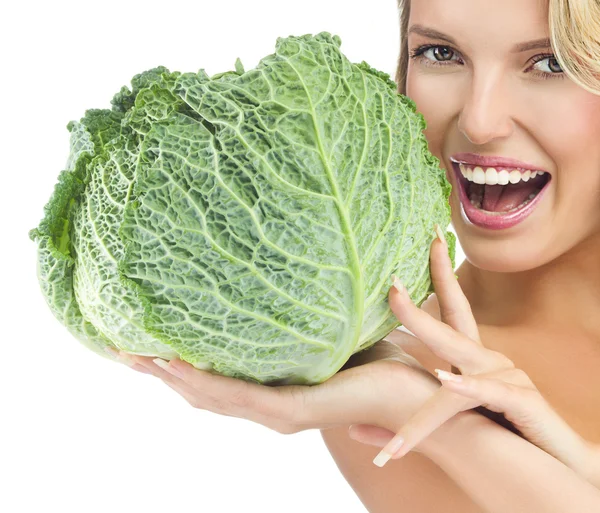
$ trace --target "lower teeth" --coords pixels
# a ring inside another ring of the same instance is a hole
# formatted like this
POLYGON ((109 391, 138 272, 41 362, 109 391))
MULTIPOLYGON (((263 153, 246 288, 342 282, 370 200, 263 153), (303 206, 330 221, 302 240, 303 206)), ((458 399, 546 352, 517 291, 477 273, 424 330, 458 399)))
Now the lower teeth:
MULTIPOLYGON (((527 200, 526 200, 518 206, 503 213, 509 213, 514 212, 522 208, 530 202, 537 194, 535 193, 531 193, 533 194, 530 194, 527 200)), ((475 199, 470 199, 470 203, 475 207, 483 211, 482 207, 482 203, 483 197, 481 196, 475 199)))

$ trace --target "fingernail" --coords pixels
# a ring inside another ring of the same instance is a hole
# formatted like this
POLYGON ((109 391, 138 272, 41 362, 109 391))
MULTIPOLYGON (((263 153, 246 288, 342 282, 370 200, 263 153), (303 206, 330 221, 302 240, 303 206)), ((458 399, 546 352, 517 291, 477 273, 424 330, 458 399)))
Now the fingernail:
POLYGON ((444 234, 439 225, 440 224, 436 224, 435 227, 435 231, 437 235, 437 236, 445 246, 447 246, 447 242, 445 238, 444 234))
POLYGON ((156 365, 173 375, 181 379, 183 379, 183 375, 176 369, 172 366, 171 366, 165 361, 159 358, 156 358, 152 360, 156 365))
POLYGON ((404 438, 398 437, 393 439, 392 439, 376 457, 373 461, 374 464, 382 468, 402 446, 404 442, 404 438))
POLYGON ((434 369, 437 374, 439 379, 442 380, 450 381, 455 382, 462 382, 463 380, 461 375, 458 375, 445 371, 438 369, 434 369))
POLYGON ((395 274, 392 274, 391 277, 393 284, 393 285, 400 293, 404 293, 405 289, 405 288, 402 283, 399 279, 395 274))
POLYGON ((374 464, 380 467, 382 467, 391 459, 391 455, 382 450, 376 457, 373 461, 374 464))

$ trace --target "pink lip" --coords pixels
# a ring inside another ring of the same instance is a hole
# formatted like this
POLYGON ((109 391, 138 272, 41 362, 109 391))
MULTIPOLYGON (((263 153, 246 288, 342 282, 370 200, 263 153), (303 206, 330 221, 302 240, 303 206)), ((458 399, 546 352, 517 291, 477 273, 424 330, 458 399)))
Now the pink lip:
POLYGON ((470 153, 456 153, 450 157, 450 160, 456 163, 468 164, 489 167, 496 167, 520 169, 535 171, 547 171, 542 168, 515 159, 500 157, 486 156, 470 153))
POLYGON ((462 213, 472 224, 484 228, 494 230, 506 229, 516 225, 525 220, 535 209, 541 200, 551 181, 551 177, 546 184, 533 200, 529 202, 526 206, 515 212, 495 215, 487 214, 471 205, 465 190, 467 180, 462 175, 459 169, 458 163, 453 162, 452 165, 458 186, 458 192, 462 213))

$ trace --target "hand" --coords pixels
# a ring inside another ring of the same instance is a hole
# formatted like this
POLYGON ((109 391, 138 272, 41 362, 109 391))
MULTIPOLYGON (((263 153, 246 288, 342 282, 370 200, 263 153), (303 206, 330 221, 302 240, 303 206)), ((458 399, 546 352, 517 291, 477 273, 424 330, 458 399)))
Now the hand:
POLYGON ((523 370, 517 369, 512 361, 501 353, 487 349, 482 345, 478 329, 469 304, 455 277, 444 238, 440 231, 431 248, 430 259, 432 279, 440 307, 441 322, 415 306, 399 281, 390 289, 389 300, 390 307, 403 325, 440 357, 452 364, 454 370, 459 369, 463 376, 437 370, 443 385, 401 429, 397 434, 374 426, 351 426, 349 435, 358 441, 385 447, 375 461, 381 466, 390 458, 398 460, 445 422, 460 412, 481 406, 503 414, 521 433, 526 439, 572 468, 585 472, 589 471, 590 445, 567 424, 549 405, 523 370))
POLYGON ((197 369, 188 363, 178 359, 167 361, 120 352, 123 360, 137 370, 143 369, 159 378, 166 384, 181 395, 191 406, 223 415, 249 419, 285 435, 309 429, 324 429, 361 423, 391 427, 399 426, 398 421, 406 420, 423 405, 440 386, 438 381, 410 356, 402 353, 388 341, 381 341, 368 350, 355 355, 342 370, 325 382, 314 386, 285 386, 271 387, 215 374, 197 369))

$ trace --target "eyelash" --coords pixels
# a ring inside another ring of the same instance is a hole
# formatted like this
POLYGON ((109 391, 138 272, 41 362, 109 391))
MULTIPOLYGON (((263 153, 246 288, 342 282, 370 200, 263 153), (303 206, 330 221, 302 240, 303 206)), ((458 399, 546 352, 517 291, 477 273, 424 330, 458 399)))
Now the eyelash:
MULTIPOLYGON (((426 44, 414 49, 410 53, 410 58, 424 61, 427 66, 446 66, 445 62, 453 62, 451 61, 433 61, 424 57, 422 54, 426 51, 433 48, 446 48, 458 55, 459 53, 451 47, 447 45, 426 44)), ((558 73, 553 73, 541 72, 537 70, 532 70, 533 75, 539 78, 544 79, 564 78, 564 72, 558 73)), ((539 54, 532 58, 533 63, 532 65, 547 58, 555 58, 555 54, 539 54)))

